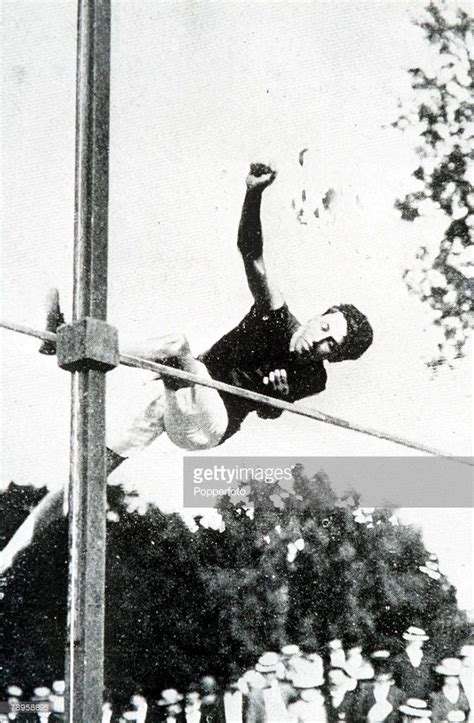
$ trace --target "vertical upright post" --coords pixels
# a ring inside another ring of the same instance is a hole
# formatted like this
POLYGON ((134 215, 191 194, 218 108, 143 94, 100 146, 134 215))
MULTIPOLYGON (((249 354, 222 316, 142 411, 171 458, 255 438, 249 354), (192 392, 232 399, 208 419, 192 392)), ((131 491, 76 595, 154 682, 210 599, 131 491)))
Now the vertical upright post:
MULTIPOLYGON (((69 499, 69 554, 68 639, 66 654, 66 709, 68 723, 99 723, 102 717, 105 568, 106 465, 105 458, 105 370, 93 366, 85 358, 72 373, 71 428, 71 453, 69 499)), ((77 322, 88 317, 105 322, 107 309, 108 154, 109 142, 110 30, 110 0, 78 0, 78 29, 76 107, 76 168, 73 319, 77 322)))

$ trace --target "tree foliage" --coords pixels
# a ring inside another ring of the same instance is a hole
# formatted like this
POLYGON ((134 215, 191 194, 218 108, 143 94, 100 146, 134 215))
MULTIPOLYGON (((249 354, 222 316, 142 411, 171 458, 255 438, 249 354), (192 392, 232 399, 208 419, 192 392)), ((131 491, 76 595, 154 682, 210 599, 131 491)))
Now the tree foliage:
POLYGON ((403 220, 411 221, 437 210, 443 219, 444 230, 437 236, 435 230, 432 242, 419 247, 414 268, 404 272, 408 288, 432 307, 435 325, 439 328, 438 348, 429 366, 435 366, 443 360, 452 366, 455 359, 463 355, 472 319, 473 274, 474 176, 474 98, 473 21, 463 10, 441 0, 434 0, 426 7, 423 17, 415 22, 423 31, 433 53, 426 67, 409 68, 413 93, 411 100, 407 102, 394 126, 416 134, 419 144, 416 149, 420 163, 413 173, 414 190, 395 202, 403 220))
MULTIPOLYGON (((402 631, 412 623, 428 629, 435 658, 455 651, 468 632, 465 616, 457 608, 455 590, 442 574, 436 581, 419 570, 429 556, 416 529, 398 525, 392 510, 360 510, 355 492, 338 499, 323 473, 309 479, 298 465, 292 481, 284 485, 253 482, 246 504, 223 500, 215 526, 198 519, 192 531, 177 514, 165 515, 157 507, 139 505, 115 486, 109 489, 106 595, 105 665, 106 683, 120 703, 140 686, 150 698, 169 685, 182 688, 202 674, 211 673, 225 683, 233 671, 246 669, 264 651, 290 641, 316 651, 334 634, 346 640, 357 637, 368 647, 382 644, 397 649, 402 631)), ((66 526, 64 522, 44 534, 33 547, 23 553, 10 575, 3 600, 5 641, 2 682, 21 682, 26 689, 62 676, 65 643, 67 564, 66 526)), ((8 539, 44 491, 12 485, 0 495, 3 517, 8 523, 8 539)))

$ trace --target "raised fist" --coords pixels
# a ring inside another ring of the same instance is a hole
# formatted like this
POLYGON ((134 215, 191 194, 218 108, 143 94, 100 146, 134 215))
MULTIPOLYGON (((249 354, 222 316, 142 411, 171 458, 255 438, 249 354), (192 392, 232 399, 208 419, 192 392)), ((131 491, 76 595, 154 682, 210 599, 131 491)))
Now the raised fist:
POLYGON ((248 177, 247 175, 246 184, 248 189, 258 189, 262 190, 273 183, 273 182, 276 177, 277 173, 276 169, 269 165, 261 163, 252 163, 250 166, 250 171, 248 177))

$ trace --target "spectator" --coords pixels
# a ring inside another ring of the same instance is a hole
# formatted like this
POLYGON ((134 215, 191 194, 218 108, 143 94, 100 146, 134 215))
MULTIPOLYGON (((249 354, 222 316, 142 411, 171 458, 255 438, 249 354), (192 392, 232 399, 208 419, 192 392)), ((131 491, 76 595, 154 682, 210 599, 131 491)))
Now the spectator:
POLYGON ((227 723, 242 723, 243 719, 243 698, 244 694, 248 694, 248 687, 244 677, 239 677, 237 670, 234 670, 232 678, 228 689, 224 695, 224 702, 225 714, 227 723))
POLYGON ((394 658, 394 677, 396 685, 405 692, 408 697, 426 700, 433 689, 432 661, 425 654, 423 649, 424 643, 430 638, 423 629, 411 625, 403 634, 403 638, 405 641, 405 650, 400 654, 394 658))
POLYGON ((122 719, 125 721, 133 721, 136 723, 151 723, 153 718, 146 699, 141 692, 135 692, 130 699, 130 709, 122 713, 122 719))
POLYGON ((9 721, 17 721, 21 723, 21 719, 19 711, 15 706, 21 703, 21 699, 23 696, 23 691, 18 685, 7 685, 5 692, 5 701, 12 706, 9 712, 4 714, 0 712, 0 723, 6 723, 9 721))
POLYGON ((112 723, 113 709, 112 704, 110 701, 106 700, 103 704, 102 709, 102 723, 112 723))
POLYGON ((184 716, 182 703, 183 697, 176 689, 170 688, 171 689, 166 689, 161 692, 161 698, 158 702, 159 712, 160 710, 159 721, 166 723, 184 723, 184 716))
POLYGON ((62 723, 66 720, 64 715, 65 709, 64 697, 65 691, 65 681, 61 680, 53 681, 52 688, 52 692, 50 696, 51 714, 49 721, 49 723, 62 723))
POLYGON ((443 680, 441 690, 431 694, 430 699, 433 723, 443 723, 448 720, 466 721, 470 713, 469 703, 465 693, 462 689, 460 683, 460 677, 463 667, 460 658, 446 658, 434 669, 438 674, 442 676, 443 680), (453 717, 448 714, 456 713, 457 715, 453 717))
POLYGON ((335 723, 342 720, 350 721, 353 720, 353 714, 356 701, 355 691, 356 683, 348 674, 344 667, 332 667, 328 673, 328 685, 329 689, 326 701, 326 707, 328 723, 335 723))
POLYGON ((199 685, 199 689, 201 701, 201 719, 202 723, 225 723, 225 714, 223 696, 213 676, 208 675, 201 678, 199 685))
POLYGON ((50 723, 51 711, 51 706, 50 702, 51 690, 45 686, 36 687, 33 692, 32 703, 36 704, 34 713, 26 719, 29 723, 50 723))
POLYGON ((249 693, 244 699, 244 723, 273 723, 277 721, 283 723, 289 721, 287 707, 293 695, 292 687, 287 683, 278 680, 277 673, 280 660, 279 655, 273 652, 266 652, 259 659, 255 667, 256 672, 263 676, 263 686, 249 686, 249 693))
POLYGON ((261 673, 254 669, 249 669, 251 670, 246 671, 242 677, 242 683, 246 689, 244 693, 248 694, 255 689, 263 689, 266 684, 265 676, 261 673))
POLYGON ((470 710, 470 714, 468 718, 470 722, 474 720, 474 645, 470 644, 466 644, 461 648, 459 656, 462 661, 462 668, 460 676, 460 682, 468 700, 470 710))
POLYGON ((374 680, 366 685, 360 692, 357 700, 355 720, 366 721, 370 723, 399 723, 400 719, 399 707, 404 703, 406 696, 394 683, 393 674, 393 665, 390 659, 389 651, 381 650, 375 652, 371 657, 374 670, 374 680))
POLYGON ((189 686, 185 695, 184 708, 184 715, 186 723, 201 723, 201 699, 198 684, 193 684, 189 686))
MULTIPOLYGON (((324 683, 324 678, 313 664, 308 663, 304 666, 299 666, 293 677, 293 685, 298 697, 296 701, 290 704, 288 708, 289 720, 293 723, 327 723, 327 717, 324 697, 320 689, 324 683)), ((271 723, 279 722, 280 718, 272 718, 271 723)))
POLYGON ((289 644, 282 647, 280 653, 281 653, 279 667, 277 673, 280 680, 289 680, 291 674, 295 667, 302 658, 302 653, 299 646, 294 644, 289 644))
POLYGON ((324 662, 322 657, 316 652, 310 652, 306 654, 306 655, 304 660, 310 662, 320 673, 324 678, 324 662))
POLYGON ((335 638, 328 642, 329 664, 331 668, 340 668, 345 666, 346 662, 346 658, 341 639, 335 638))
POLYGON ((401 723, 408 723, 415 722, 420 723, 420 720, 425 720, 431 719, 432 714, 425 700, 414 698, 408 698, 406 702, 399 707, 399 711, 402 715, 401 719, 401 723))
POLYGON ((365 659, 362 653, 362 646, 359 640, 355 639, 349 643, 346 656, 345 668, 349 676, 358 681, 370 680, 373 678, 374 672, 372 667, 369 662, 365 659))
POLYGON ((6 700, 9 701, 10 699, 14 699, 16 701, 22 698, 23 696, 23 691, 20 686, 14 685, 8 685, 6 689, 6 700))

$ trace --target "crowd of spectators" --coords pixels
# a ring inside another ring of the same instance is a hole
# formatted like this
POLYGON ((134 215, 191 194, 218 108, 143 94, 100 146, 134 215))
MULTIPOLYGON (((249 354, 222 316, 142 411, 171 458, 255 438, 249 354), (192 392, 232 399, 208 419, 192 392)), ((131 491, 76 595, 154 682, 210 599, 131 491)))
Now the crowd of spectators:
MULTIPOLYGON (((428 636, 420 627, 410 626, 403 634, 403 649, 394 655, 389 650, 381 649, 365 652, 356 639, 343 647, 342 640, 332 639, 324 651, 312 652, 293 644, 285 645, 279 653, 271 651, 262 654, 251 669, 236 675, 225 688, 221 688, 214 677, 208 675, 189 685, 185 691, 169 688, 162 690, 158 700, 148 700, 139 690, 132 695, 127 705, 118 711, 106 695, 101 723, 218 723, 334 723, 341 721, 356 723, 405 723, 409 721, 430 721, 437 723, 472 721, 474 664, 473 645, 464 645, 457 656, 435 661, 423 650, 428 636)), ((8 712, 0 713, 0 722, 15 721, 19 723, 64 723, 64 681, 55 681, 50 688, 43 685, 35 689, 31 701, 25 702, 19 685, 7 685, 5 700, 8 704, 8 712)))

